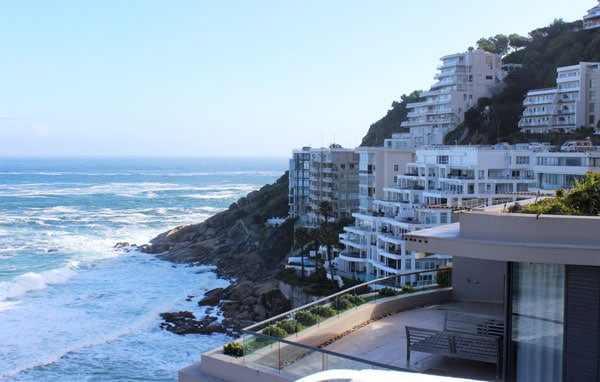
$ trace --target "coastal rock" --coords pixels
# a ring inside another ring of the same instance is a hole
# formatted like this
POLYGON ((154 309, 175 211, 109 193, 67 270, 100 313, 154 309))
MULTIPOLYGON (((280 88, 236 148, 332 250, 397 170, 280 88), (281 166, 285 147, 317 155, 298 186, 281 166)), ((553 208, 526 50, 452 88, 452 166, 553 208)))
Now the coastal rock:
POLYGON ((215 306, 219 305, 219 303, 223 298, 224 293, 223 295, 224 288, 215 288, 205 293, 204 297, 198 302, 199 305, 206 306, 215 306))
POLYGON ((197 319, 194 314, 188 311, 181 311, 177 312, 160 314, 164 321, 160 326, 161 328, 172 332, 176 334, 189 334, 193 333, 202 334, 225 333, 225 329, 217 323, 217 317, 211 316, 207 316, 200 320, 197 319))
MULTIPOLYGON (((202 305, 219 307, 224 320, 219 324, 220 329, 232 333, 239 333, 242 328, 288 310, 291 304, 279 290, 275 277, 283 266, 283 262, 293 243, 293 222, 289 221, 277 227, 266 227, 266 218, 274 216, 286 216, 288 209, 288 178, 287 173, 274 184, 265 186, 232 203, 228 209, 217 214, 198 224, 177 227, 159 235, 146 245, 139 247, 142 252, 156 255, 160 259, 177 263, 199 265, 216 265, 215 271, 219 277, 233 281, 231 285, 223 290, 210 290, 198 303, 202 305)), ((165 317, 165 327, 174 326, 180 328, 171 330, 181 333, 194 332, 199 327, 193 321, 205 320, 178 315, 181 319, 168 321, 165 317)))

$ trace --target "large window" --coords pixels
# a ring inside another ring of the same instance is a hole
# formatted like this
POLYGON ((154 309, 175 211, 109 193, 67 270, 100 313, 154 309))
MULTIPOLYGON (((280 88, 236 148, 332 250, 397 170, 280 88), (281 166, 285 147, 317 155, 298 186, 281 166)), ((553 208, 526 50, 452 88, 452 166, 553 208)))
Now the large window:
POLYGON ((510 342, 512 366, 511 371, 512 376, 511 380, 532 382, 541 381, 562 381, 564 315, 565 265, 550 264, 512 263, 511 333, 510 342))

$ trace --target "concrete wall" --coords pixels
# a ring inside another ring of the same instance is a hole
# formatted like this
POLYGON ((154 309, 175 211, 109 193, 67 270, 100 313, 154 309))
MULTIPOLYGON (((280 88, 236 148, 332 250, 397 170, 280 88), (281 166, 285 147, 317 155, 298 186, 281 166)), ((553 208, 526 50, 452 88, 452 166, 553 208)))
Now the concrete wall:
POLYGON ((455 256, 453 259, 453 277, 452 281, 454 301, 482 302, 503 303, 504 299, 504 289, 506 273, 506 262, 474 259, 455 256))
MULTIPOLYGON (((279 281, 279 289, 284 295, 284 296, 290 300, 292 309, 314 302, 322 297, 305 294, 302 287, 296 287, 279 281)), ((305 273, 308 277, 310 274, 305 268, 305 273)), ((300 271, 296 273, 300 275, 300 271)))

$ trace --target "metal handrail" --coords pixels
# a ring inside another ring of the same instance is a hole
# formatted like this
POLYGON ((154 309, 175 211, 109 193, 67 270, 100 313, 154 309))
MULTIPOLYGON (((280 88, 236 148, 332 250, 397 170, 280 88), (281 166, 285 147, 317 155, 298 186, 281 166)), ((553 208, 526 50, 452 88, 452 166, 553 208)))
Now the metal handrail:
MULTIPOLYGON (((400 277, 435 272, 439 271, 446 272, 451 272, 452 268, 439 268, 435 269, 423 270, 394 275, 362 283, 352 287, 330 295, 326 297, 292 310, 286 312, 242 329, 242 334, 262 338, 270 342, 270 344, 278 343, 279 349, 279 358, 276 367, 272 367, 281 373, 286 363, 281 358, 281 344, 285 344, 289 346, 295 347, 322 354, 323 360, 321 369, 326 370, 327 359, 323 357, 332 356, 368 365, 372 368, 378 368, 398 371, 411 372, 415 372, 414 370, 381 363, 345 354, 338 353, 333 351, 317 347, 296 342, 283 338, 276 337, 262 333, 253 329, 265 327, 265 325, 284 318, 289 318, 290 315, 327 302, 348 293, 372 284, 386 284, 391 280, 400 277)), ((244 352, 244 357, 251 355, 244 352)))
MULTIPOLYGON (((416 271, 398 274, 365 282, 327 296, 323 298, 294 309, 285 312, 275 316, 254 324, 242 329, 242 333, 254 334, 253 328, 264 326, 262 325, 285 318, 291 314, 308 309, 313 306, 321 305, 325 302, 371 284, 385 284, 386 281, 396 278, 420 274, 440 271, 444 272, 451 271, 450 268, 444 268, 440 269, 432 269, 416 271)), ((279 338, 271 337, 273 339, 277 339, 279 338)))
MULTIPOLYGON (((291 341, 281 338, 276 338, 260 333, 248 333, 255 336, 264 338, 268 340, 283 343, 289 345, 299 347, 308 350, 346 359, 353 361, 371 365, 372 367, 376 367, 398 371, 412 372, 415 373, 417 371, 409 369, 395 366, 388 364, 384 364, 374 361, 364 359, 349 355, 339 353, 335 352, 325 349, 303 344, 291 341)), ((279 368, 281 371, 281 366, 279 368)))

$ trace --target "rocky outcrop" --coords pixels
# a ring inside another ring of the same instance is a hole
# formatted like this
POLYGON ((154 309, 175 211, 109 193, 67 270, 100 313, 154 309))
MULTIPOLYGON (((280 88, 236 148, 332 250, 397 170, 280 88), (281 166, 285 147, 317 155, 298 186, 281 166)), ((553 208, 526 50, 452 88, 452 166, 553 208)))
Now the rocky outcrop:
POLYGON ((223 317, 221 325, 239 335, 242 328, 264 320, 268 318, 284 312, 290 309, 290 303, 280 291, 276 282, 266 282, 257 284, 247 281, 238 283, 232 284, 228 288, 210 291, 206 294, 211 296, 203 299, 198 303, 201 305, 213 303, 217 297, 219 301, 217 305, 222 313, 223 317))
POLYGON ((217 274, 221 277, 229 279, 260 281, 272 279, 276 275, 285 256, 291 247, 293 239, 293 222, 287 222, 278 227, 270 228, 265 225, 266 219, 275 216, 286 216, 288 207, 287 201, 288 181, 287 173, 274 184, 264 186, 260 190, 252 192, 231 205, 228 209, 213 216, 199 224, 177 227, 156 237, 147 245, 139 247, 143 252, 156 254, 161 259, 179 263, 208 264, 217 266, 217 274))
POLYGON ((221 322, 208 315, 199 319, 189 312, 176 312, 163 315, 164 322, 162 327, 179 334, 213 332, 218 331, 237 333, 244 327, 289 309, 289 302, 276 286, 275 277, 281 268, 285 257, 289 252, 293 242, 293 222, 289 221, 277 227, 267 227, 265 223, 268 218, 275 216, 286 216, 288 208, 288 179, 287 173, 271 185, 267 185, 232 204, 228 209, 211 217, 200 224, 177 227, 154 238, 148 245, 140 246, 140 250, 146 253, 156 254, 158 258, 178 263, 185 263, 197 265, 215 265, 217 275, 233 282, 228 288, 211 290, 198 302, 202 305, 213 306, 219 309, 223 316, 221 322))

